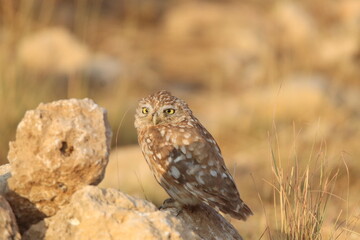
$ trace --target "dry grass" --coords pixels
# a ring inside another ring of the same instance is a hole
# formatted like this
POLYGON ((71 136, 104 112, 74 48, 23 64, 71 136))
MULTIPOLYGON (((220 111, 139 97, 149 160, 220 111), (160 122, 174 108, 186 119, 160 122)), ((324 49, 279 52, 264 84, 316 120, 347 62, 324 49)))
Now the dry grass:
POLYGON ((352 239, 360 234, 353 229, 357 227, 358 216, 354 213, 349 212, 349 169, 344 159, 342 159, 342 165, 335 168, 328 165, 328 157, 326 154, 326 145, 324 141, 316 150, 314 144, 307 158, 297 156, 297 137, 301 132, 295 132, 295 125, 294 128, 294 137, 293 148, 291 156, 284 159, 281 152, 275 123, 273 134, 269 135, 270 151, 270 158, 272 162, 272 181, 264 179, 265 183, 272 188, 273 206, 265 202, 262 198, 263 193, 258 190, 258 194, 266 221, 266 227, 264 232, 260 235, 259 239, 284 239, 289 240, 352 239), (340 174, 344 169, 348 180, 346 187, 337 181, 340 174), (347 188, 343 197, 338 194, 340 188, 347 188), (334 214, 334 205, 337 206, 335 213, 338 215, 330 217, 333 221, 329 221, 329 213, 334 214))
POLYGON ((292 167, 289 176, 284 173, 284 169, 275 165, 273 170, 276 177, 277 183, 274 187, 274 206, 280 226, 278 226, 281 235, 286 236, 285 239, 312 239, 316 240, 321 239, 321 229, 323 225, 323 220, 325 216, 325 212, 329 197, 332 192, 329 192, 329 184, 333 179, 329 180, 328 178, 319 180, 319 186, 312 186, 309 171, 310 166, 306 166, 305 170, 301 171, 296 167, 292 167))
MULTIPOLYGON (((271 147, 271 153, 273 162, 273 166, 272 170, 275 177, 275 182, 273 186, 274 190, 274 203, 276 227, 283 239, 304 239, 315 240, 322 239, 321 234, 325 212, 329 199, 333 193, 338 173, 327 173, 325 167, 325 160, 323 154, 319 153, 316 160, 319 164, 319 167, 310 166, 311 162, 311 157, 304 167, 299 166, 299 160, 295 155, 293 160, 289 160, 293 162, 288 168, 283 168, 279 154, 276 154, 276 145, 271 147)), ((274 239, 270 233, 270 239, 274 239)))

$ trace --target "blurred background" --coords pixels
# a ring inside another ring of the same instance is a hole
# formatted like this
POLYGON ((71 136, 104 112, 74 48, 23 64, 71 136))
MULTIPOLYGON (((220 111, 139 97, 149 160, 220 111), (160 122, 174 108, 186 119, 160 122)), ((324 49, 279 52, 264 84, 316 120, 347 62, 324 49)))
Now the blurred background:
POLYGON ((153 0, 116 1, 106 0, 0 0, 0 165, 7 162, 8 142, 14 139, 17 125, 27 110, 36 108, 39 103, 68 98, 90 98, 108 110, 108 116, 114 133, 111 159, 102 186, 116 188, 160 205, 167 196, 155 182, 138 148, 136 132, 133 126, 135 108, 139 99, 161 89, 166 89, 187 101, 195 114, 218 141, 228 166, 235 178, 242 197, 256 214, 246 222, 232 221, 246 239, 265 239, 266 232, 277 227, 271 225, 274 206, 274 153, 285 169, 294 162, 305 165, 320 158, 329 172, 338 171, 338 176, 327 208, 322 229, 323 236, 330 236, 340 229, 348 239, 358 239, 360 208, 359 196, 360 152, 360 0, 313 0, 293 1, 271 0, 206 0, 199 1, 153 0))

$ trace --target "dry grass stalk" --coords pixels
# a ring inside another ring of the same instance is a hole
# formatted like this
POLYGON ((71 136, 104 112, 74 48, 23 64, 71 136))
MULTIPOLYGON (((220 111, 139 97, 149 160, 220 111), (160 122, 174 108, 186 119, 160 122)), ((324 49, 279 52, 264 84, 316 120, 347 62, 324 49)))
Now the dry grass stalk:
MULTIPOLYGON (((328 170, 326 164, 326 156, 323 152, 321 146, 315 160, 311 155, 309 159, 304 165, 297 157, 295 149, 294 160, 286 168, 282 166, 283 163, 281 159, 278 147, 278 138, 275 133, 276 150, 271 146, 272 170, 274 178, 273 189, 274 205, 275 217, 274 222, 276 226, 276 230, 269 234, 270 239, 307 240, 318 240, 323 239, 322 233, 322 229, 326 214, 327 207, 330 199, 333 197, 341 198, 333 193, 339 173, 339 168, 328 170)), ((334 231, 330 239, 339 239, 339 237, 344 235, 344 231, 339 231, 339 224, 337 220, 334 225, 334 231)))

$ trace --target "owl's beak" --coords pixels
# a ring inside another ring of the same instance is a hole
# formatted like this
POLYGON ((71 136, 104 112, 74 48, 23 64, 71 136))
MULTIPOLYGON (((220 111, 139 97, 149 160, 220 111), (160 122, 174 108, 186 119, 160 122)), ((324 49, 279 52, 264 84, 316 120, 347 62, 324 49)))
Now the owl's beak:
POLYGON ((159 119, 157 114, 155 112, 152 116, 152 121, 154 125, 157 125, 160 121, 160 119, 159 119))

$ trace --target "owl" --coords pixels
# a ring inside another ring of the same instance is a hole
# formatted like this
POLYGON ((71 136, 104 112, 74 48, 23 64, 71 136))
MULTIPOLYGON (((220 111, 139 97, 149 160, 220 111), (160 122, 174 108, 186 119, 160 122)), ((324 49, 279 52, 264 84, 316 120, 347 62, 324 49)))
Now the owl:
POLYGON ((186 102, 172 95, 167 91, 160 91, 140 100, 135 115, 135 125, 138 135, 138 141, 143 153, 144 157, 157 181, 166 191, 171 197, 172 201, 176 202, 183 207, 187 206, 192 207, 204 203, 217 210, 230 215, 234 218, 242 220, 246 220, 248 216, 253 214, 249 207, 242 201, 233 179, 225 165, 220 149, 213 137, 193 114, 186 102))

